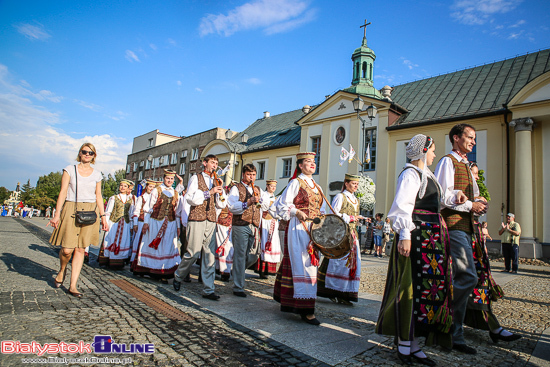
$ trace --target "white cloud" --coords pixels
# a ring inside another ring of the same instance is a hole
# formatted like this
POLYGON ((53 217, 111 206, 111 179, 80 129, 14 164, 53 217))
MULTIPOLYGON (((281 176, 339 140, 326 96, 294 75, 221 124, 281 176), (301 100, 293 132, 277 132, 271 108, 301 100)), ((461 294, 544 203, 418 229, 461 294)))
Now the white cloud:
POLYGON ((481 25, 492 20, 492 16, 509 12, 517 7, 523 0, 455 0, 454 4, 450 7, 454 10, 450 15, 458 22, 468 25, 481 25))
POLYGON ((524 31, 522 30, 518 32, 509 33, 511 34, 507 38, 511 40, 520 38, 524 33, 524 31))
POLYGON ((179 45, 177 43, 177 41, 173 40, 175 39, 169 38, 168 38, 166 42, 171 46, 175 46, 179 45))
POLYGON ((517 28, 522 25, 526 23, 526 21, 524 20, 520 20, 514 24, 509 27, 512 28, 517 28))
POLYGON ((180 86, 181 88, 182 84, 181 80, 177 80, 176 83, 179 88, 180 86))
POLYGON ((155 44, 151 43, 150 45, 149 43, 149 47, 153 50, 155 51, 157 50, 157 46, 155 44))
POLYGON ((80 105, 81 106, 96 112, 101 110, 102 108, 102 107, 95 104, 80 100, 75 99, 74 102, 80 105))
POLYGON ((261 84, 261 80, 257 78, 251 78, 247 79, 247 81, 248 83, 256 85, 261 84))
POLYGON ((203 91, 201 88, 197 87, 196 86, 195 90, 202 93, 203 91))
POLYGON ((42 24, 36 22, 36 25, 32 25, 27 23, 22 23, 14 26, 18 31, 18 32, 22 34, 29 39, 34 40, 39 40, 44 41, 52 36, 47 32, 45 30, 42 24))
POLYGON ((309 1, 305 0, 254 0, 231 10, 226 14, 209 14, 202 18, 199 27, 199 31, 202 36, 214 33, 226 36, 230 36, 236 32, 244 30, 259 29, 264 29, 265 34, 271 34, 283 32, 293 29, 301 25, 311 21, 315 18, 315 10, 306 11, 309 5, 309 1))
POLYGON ((0 185, 11 187, 18 181, 25 182, 29 177, 33 186, 38 177, 53 171, 58 171, 69 164, 73 164, 79 147, 85 142, 90 141, 96 146, 98 153, 96 168, 107 174, 125 167, 126 156, 131 150, 131 144, 122 139, 106 134, 91 134, 76 136, 57 127, 62 122, 60 113, 50 111, 44 106, 37 103, 45 101, 37 97, 40 93, 31 94, 25 93, 26 88, 11 81, 11 76, 6 66, 0 64, 0 124, 2 131, 0 138, 0 156, 2 156, 1 167, 0 185))
POLYGON ((400 58, 403 60, 403 64, 407 66, 409 70, 411 70, 419 66, 418 64, 415 64, 409 60, 403 57, 400 58))
POLYGON ((136 54, 132 51, 130 50, 126 50, 125 54, 125 58, 129 61, 132 62, 137 61, 135 62, 140 62, 140 60, 136 54))

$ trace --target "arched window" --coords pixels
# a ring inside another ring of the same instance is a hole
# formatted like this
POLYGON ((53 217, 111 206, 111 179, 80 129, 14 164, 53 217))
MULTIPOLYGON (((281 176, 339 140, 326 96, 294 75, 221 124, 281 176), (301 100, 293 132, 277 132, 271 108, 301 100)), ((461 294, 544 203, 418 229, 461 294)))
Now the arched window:
POLYGON ((362 67, 362 78, 366 78, 367 74, 367 68, 368 66, 366 62, 363 62, 362 67))
POLYGON ((353 79, 358 79, 360 74, 360 64, 357 62, 355 66, 355 78, 353 79))

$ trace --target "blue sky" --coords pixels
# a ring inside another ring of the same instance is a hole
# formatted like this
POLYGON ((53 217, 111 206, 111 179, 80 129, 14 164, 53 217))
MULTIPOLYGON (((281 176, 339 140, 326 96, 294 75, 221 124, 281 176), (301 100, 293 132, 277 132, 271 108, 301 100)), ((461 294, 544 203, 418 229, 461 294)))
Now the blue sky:
POLYGON ((391 86, 550 47, 550 2, 546 0, 359 1, 297 0, 226 0, 102 1, 63 0, 49 1, 1 0, 0 8, 0 185, 13 190, 18 181, 35 183, 40 175, 59 170, 74 161, 78 147, 85 141, 92 141, 99 151, 97 167, 106 174, 124 166, 134 137, 156 129, 172 135, 190 135, 215 127, 241 131, 267 111, 276 114, 323 102, 324 97, 350 85, 352 75, 351 54, 361 43, 363 32, 359 27, 367 19, 372 23, 367 30, 368 44, 376 54, 374 74, 376 87, 391 86))

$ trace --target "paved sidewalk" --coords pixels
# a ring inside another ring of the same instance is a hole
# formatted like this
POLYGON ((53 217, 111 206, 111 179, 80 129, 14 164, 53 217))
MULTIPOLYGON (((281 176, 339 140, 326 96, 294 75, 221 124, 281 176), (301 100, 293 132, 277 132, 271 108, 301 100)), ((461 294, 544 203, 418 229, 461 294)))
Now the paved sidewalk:
MULTIPOLYGON (((378 336, 374 331, 387 269, 387 260, 363 256, 360 302, 353 307, 336 305, 325 299, 318 299, 316 315, 323 323, 320 328, 305 324, 295 315, 280 312, 278 304, 271 299, 274 279, 260 280, 251 271, 247 275, 247 299, 232 296, 232 283, 216 282, 217 291, 222 297, 218 303, 200 298, 201 285, 196 280, 197 267, 193 269, 192 283, 184 283, 178 294, 172 287, 147 278, 136 278, 127 270, 115 272, 98 267, 93 259, 82 271, 80 289, 87 295, 81 300, 66 296, 64 288, 54 289, 52 280, 58 266, 56 251, 43 241, 50 235, 44 228, 46 221, 39 218, 23 219, 0 218, 0 269, 4 269, 3 291, 0 295, 0 336, 2 340, 38 341, 42 342, 92 340, 94 335, 111 335, 117 343, 154 342, 157 351, 153 356, 131 355, 136 365, 236 365, 295 365, 382 366, 399 365, 393 346, 393 338, 378 336), (143 302, 136 297, 139 293, 132 292, 131 285, 137 286, 146 296, 143 302), (155 309, 147 296, 166 304, 155 309), (164 315, 173 307, 172 314, 164 315)), ((440 365, 461 366, 508 366, 543 365, 548 359, 548 333, 541 335, 550 325, 550 282, 549 267, 524 267, 519 275, 500 273, 501 264, 494 263, 495 278, 504 288, 507 298, 496 303, 494 310, 503 326, 525 336, 513 345, 492 344, 486 332, 466 328, 466 338, 479 350, 476 356, 468 356, 453 352, 447 353, 436 347, 423 349, 440 365)), ((23 355, 3 357, 0 365, 18 365, 23 355)))

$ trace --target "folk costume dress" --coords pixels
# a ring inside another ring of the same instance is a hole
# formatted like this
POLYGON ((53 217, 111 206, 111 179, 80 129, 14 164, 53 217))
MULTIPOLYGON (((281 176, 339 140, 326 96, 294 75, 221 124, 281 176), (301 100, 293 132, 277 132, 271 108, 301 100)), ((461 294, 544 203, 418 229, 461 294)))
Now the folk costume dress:
POLYGON ((135 196, 131 194, 118 194, 109 198, 105 212, 109 228, 105 235, 104 241, 100 250, 98 261, 100 265, 107 265, 111 268, 116 268, 120 269, 124 267, 125 261, 129 258, 131 251, 131 235, 132 223, 131 218, 135 202, 135 196))
POLYGON ((230 276, 233 262, 233 254, 234 252, 232 240, 232 223, 233 215, 226 206, 221 212, 218 217, 215 235, 216 237, 216 246, 217 246, 215 255, 216 261, 216 267, 219 272, 224 275, 227 280, 230 276))
POLYGON ((145 214, 143 222, 149 224, 149 230, 143 237, 135 259, 136 263, 133 270, 135 274, 148 274, 154 276, 171 279, 180 262, 180 256, 178 248, 178 242, 177 230, 179 227, 180 219, 176 215, 176 211, 178 203, 178 193, 171 187, 161 184, 153 190, 149 199, 145 204, 143 210, 145 214))
POLYGON ((445 223, 439 213, 441 196, 440 187, 432 175, 428 175, 426 189, 423 198, 419 198, 418 192, 421 184, 421 170, 408 163, 398 180, 396 195, 388 216, 394 224, 393 227, 396 232, 395 245, 402 239, 411 239, 410 257, 399 255, 397 245, 392 246, 384 295, 376 328, 377 334, 394 335, 404 341, 410 341, 419 336, 426 336, 426 345, 437 344, 452 347, 452 336, 450 332, 452 324, 452 270, 448 234, 445 223))
POLYGON ((325 208, 320 187, 311 179, 301 173, 297 178, 292 180, 282 194, 275 203, 277 214, 284 220, 289 221, 286 236, 283 259, 277 273, 273 299, 281 304, 281 311, 305 315, 314 313, 317 290, 318 252, 312 246, 311 239, 308 232, 313 222, 301 222, 296 216, 296 209, 304 212, 310 219, 325 213, 325 208))
POLYGON ((353 239, 352 249, 348 255, 340 259, 332 259, 324 258, 319 268, 318 279, 318 287, 317 296, 328 298, 337 297, 349 301, 357 302, 360 282, 361 262, 359 243, 356 228, 355 218, 359 215, 359 201, 354 194, 344 189, 344 192, 337 194, 333 200, 332 206, 336 214, 343 218, 348 225, 353 239))
MULTIPOLYGON (((260 228, 261 232, 261 249, 260 256, 257 263, 256 272, 260 274, 269 275, 275 275, 277 272, 277 265, 281 260, 281 256, 282 254, 279 233, 279 221, 275 213, 269 210, 265 210, 262 214, 261 224, 260 228)), ((269 201, 270 208, 276 199, 275 195, 266 193, 269 201)))
POLYGON ((134 206, 133 217, 133 225, 138 227, 137 231, 134 234, 134 238, 132 246, 132 251, 130 260, 131 262, 131 271, 135 266, 134 262, 139 248, 143 238, 142 230, 145 218, 144 207, 145 203, 149 201, 151 194, 144 191, 142 195, 136 200, 136 205, 134 206))
POLYGON ((480 222, 474 221, 474 240, 472 244, 473 249, 474 261, 478 278, 478 282, 475 287, 468 301, 464 323, 471 327, 483 330, 494 330, 499 328, 500 324, 492 311, 492 303, 500 298, 504 295, 501 287, 497 285, 492 276, 490 266, 485 237, 482 233, 480 222))

